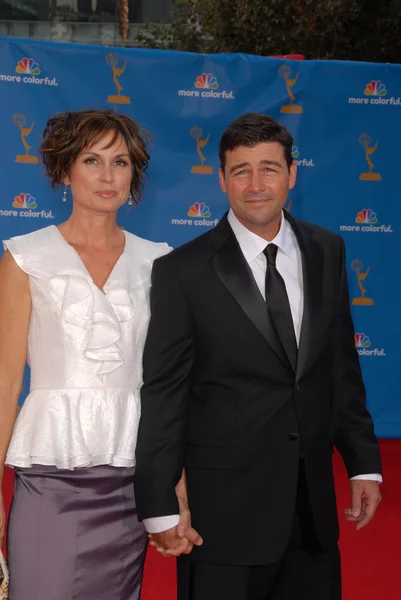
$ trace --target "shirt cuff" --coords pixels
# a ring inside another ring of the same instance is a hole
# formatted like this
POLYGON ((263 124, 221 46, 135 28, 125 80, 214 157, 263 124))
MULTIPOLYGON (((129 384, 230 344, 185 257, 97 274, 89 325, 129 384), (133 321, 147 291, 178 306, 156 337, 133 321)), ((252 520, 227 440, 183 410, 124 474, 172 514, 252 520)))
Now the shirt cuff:
POLYGON ((143 523, 148 533, 159 533, 165 531, 174 527, 179 524, 179 515, 169 515, 167 516, 155 517, 151 518, 143 519, 143 523))
POLYGON ((377 481, 378 483, 382 483, 383 479, 382 480, 382 475, 375 473, 373 474, 365 474, 352 477, 351 480, 368 480, 377 481))

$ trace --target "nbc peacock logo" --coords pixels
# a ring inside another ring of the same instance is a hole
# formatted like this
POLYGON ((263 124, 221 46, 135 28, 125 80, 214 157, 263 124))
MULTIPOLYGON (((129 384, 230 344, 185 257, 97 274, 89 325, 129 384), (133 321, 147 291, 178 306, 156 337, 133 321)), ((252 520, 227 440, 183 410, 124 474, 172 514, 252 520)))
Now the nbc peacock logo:
POLYGON ((178 96, 209 99, 219 99, 234 100, 235 98, 232 90, 227 90, 217 91, 219 88, 219 82, 214 74, 203 72, 196 77, 193 86, 196 89, 183 89, 178 91, 178 96))
POLYGON ((355 341, 355 347, 358 348, 368 348, 372 345, 369 338, 366 334, 362 333, 355 333, 354 337, 355 341))
POLYGON ((220 219, 210 219, 212 214, 208 206, 203 202, 196 202, 190 206, 187 212, 187 217, 191 218, 176 219, 172 219, 172 225, 181 225, 211 227, 217 225, 220 219))
POLYGON ((25 208, 29 208, 33 209, 38 207, 37 206, 36 199, 28 193, 20 193, 19 195, 14 198, 13 207, 20 209, 25 208))
POLYGON ((363 96, 358 97, 348 98, 348 104, 360 104, 365 105, 369 104, 374 105, 386 105, 401 106, 401 98, 392 96, 387 98, 388 91, 384 82, 372 79, 372 80, 366 83, 364 89, 363 96))
POLYGON ((15 74, 0 74, 0 81, 14 83, 31 84, 49 86, 58 86, 58 83, 55 77, 51 78, 47 76, 43 77, 38 77, 42 72, 39 63, 34 58, 22 57, 17 63, 15 69, 15 74))
POLYGON ((363 209, 363 210, 357 213, 357 216, 355 220, 356 223, 366 223, 375 224, 379 221, 376 214, 373 210, 369 209, 363 209))
POLYGON ((387 95, 386 85, 380 81, 378 80, 371 80, 366 86, 364 92, 365 95, 370 96, 383 96, 387 95))
POLYGON ((206 204, 202 202, 196 202, 195 204, 191 205, 188 212, 188 216, 193 217, 210 217, 211 213, 208 206, 204 205, 206 204))
POLYGON ((344 225, 340 225, 340 232, 351 232, 374 233, 393 233, 392 225, 379 224, 379 219, 377 213, 370 208, 364 208, 356 214, 353 224, 344 225))
POLYGON ((13 200, 11 209, 0 209, 0 216, 5 217, 42 218, 40 219, 54 219, 52 211, 40 210, 36 211, 38 204, 34 196, 29 193, 19 193, 13 200))
POLYGON ((219 86, 216 77, 214 77, 211 73, 205 74, 207 73, 203 73, 203 74, 198 76, 196 80, 195 85, 196 88, 205 89, 218 89, 219 86))
POLYGON ((364 333, 355 333, 354 338, 355 346, 359 355, 362 356, 366 356, 373 357, 371 356, 379 357, 386 356, 384 348, 378 349, 380 348, 371 348, 372 344, 370 340, 369 336, 364 333))
POLYGON ((39 67, 39 65, 34 59, 30 58, 23 58, 22 60, 18 61, 16 69, 16 72, 19 73, 37 75, 41 73, 41 71, 39 67))

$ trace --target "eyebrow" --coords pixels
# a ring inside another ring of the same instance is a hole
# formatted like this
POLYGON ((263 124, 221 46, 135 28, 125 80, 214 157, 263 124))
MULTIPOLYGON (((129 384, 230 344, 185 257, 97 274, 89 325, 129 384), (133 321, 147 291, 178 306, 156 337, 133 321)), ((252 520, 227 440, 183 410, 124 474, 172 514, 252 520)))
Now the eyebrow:
MULTIPOLYGON (((264 165, 268 165, 275 166, 282 169, 283 165, 279 162, 274 160, 263 160, 258 164, 264 165)), ((245 162, 242 163, 238 163, 233 165, 230 169, 230 173, 247 166, 251 163, 245 162)))
MULTIPOLYGON (((82 155, 89 154, 93 156, 101 158, 100 157, 101 155, 97 153, 89 151, 85 151, 87 152, 82 152, 82 155)), ((126 153, 122 153, 115 156, 115 158, 124 157, 130 157, 130 155, 126 153)))

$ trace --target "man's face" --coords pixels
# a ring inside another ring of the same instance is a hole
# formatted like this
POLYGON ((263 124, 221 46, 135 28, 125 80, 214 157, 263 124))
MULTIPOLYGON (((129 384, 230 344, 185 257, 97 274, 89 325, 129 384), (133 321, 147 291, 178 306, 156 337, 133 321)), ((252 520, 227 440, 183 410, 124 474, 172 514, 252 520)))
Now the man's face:
POLYGON ((286 202, 289 190, 295 186, 296 178, 296 165, 293 163, 288 170, 283 147, 277 142, 265 142, 252 147, 241 146, 231 151, 227 151, 225 157, 226 161, 224 172, 220 168, 219 175, 221 189, 227 194, 229 204, 239 221, 246 227, 258 235, 270 241, 278 232, 281 220, 281 212, 286 202))

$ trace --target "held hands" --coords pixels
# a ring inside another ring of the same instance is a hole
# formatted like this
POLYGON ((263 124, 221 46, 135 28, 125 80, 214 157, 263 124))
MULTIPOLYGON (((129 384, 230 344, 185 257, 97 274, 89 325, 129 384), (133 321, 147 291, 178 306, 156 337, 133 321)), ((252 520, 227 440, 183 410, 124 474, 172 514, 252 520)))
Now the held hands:
POLYGON ((352 522, 356 522, 356 528, 358 531, 368 524, 373 518, 377 508, 381 500, 379 485, 376 481, 368 480, 351 480, 351 492, 352 508, 344 510, 346 520, 352 522))
POLYGON ((180 520, 178 525, 164 532, 149 535, 151 545, 160 553, 165 557, 178 557, 183 554, 190 554, 194 545, 200 546, 203 542, 203 540, 196 530, 191 527, 191 516, 188 504, 185 473, 184 470, 181 479, 176 488, 176 493, 179 504, 180 520))

